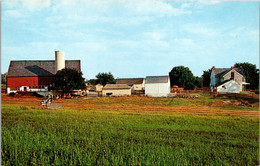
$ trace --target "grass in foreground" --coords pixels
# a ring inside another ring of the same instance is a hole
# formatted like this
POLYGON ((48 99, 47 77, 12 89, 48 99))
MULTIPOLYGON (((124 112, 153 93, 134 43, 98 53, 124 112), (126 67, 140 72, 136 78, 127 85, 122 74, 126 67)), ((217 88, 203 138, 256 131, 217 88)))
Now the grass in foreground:
POLYGON ((67 108, 60 110, 47 110, 22 106, 2 105, 2 164, 5 165, 257 165, 259 162, 258 153, 259 149, 258 145, 259 121, 258 117, 220 116, 204 116, 173 114, 143 113, 109 110, 90 111, 86 109, 79 110, 67 108))

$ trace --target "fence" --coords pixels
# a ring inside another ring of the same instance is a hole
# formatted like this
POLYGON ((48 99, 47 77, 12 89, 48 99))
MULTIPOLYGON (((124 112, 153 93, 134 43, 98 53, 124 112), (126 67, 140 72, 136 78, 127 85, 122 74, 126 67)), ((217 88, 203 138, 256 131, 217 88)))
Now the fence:
POLYGON ((208 94, 209 96, 210 92, 210 88, 208 87, 203 87, 205 88, 200 88, 193 90, 184 90, 184 88, 171 88, 171 93, 173 93, 177 92, 179 94, 190 94, 194 93, 201 94, 208 94))

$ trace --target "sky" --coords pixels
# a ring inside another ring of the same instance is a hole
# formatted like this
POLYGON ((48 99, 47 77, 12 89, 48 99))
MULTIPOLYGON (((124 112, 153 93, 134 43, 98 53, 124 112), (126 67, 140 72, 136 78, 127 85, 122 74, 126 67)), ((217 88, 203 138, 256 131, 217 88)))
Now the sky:
POLYGON ((84 78, 93 80, 99 72, 111 72, 115 78, 144 78, 148 76, 155 76, 168 75, 173 67, 182 65, 189 68, 195 76, 201 76, 204 71, 213 67, 220 68, 228 68, 239 62, 248 62, 254 64, 259 68, 259 1, 189 0, 184 1, 178 0, 94 0, 2 0, 2 40, 1 73, 7 72, 11 60, 55 60, 55 51, 65 51, 65 60, 81 60, 81 68, 84 78))

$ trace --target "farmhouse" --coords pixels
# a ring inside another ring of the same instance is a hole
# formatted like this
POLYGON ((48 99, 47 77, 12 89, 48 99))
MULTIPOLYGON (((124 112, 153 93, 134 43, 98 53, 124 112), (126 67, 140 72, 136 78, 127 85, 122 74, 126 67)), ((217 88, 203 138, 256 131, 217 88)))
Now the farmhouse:
POLYGON ((143 78, 119 78, 118 80, 117 78, 116 84, 126 84, 130 86, 133 86, 133 90, 144 90, 145 79, 143 78))
POLYGON ((147 76, 145 80, 145 95, 149 96, 158 97, 167 97, 170 93, 170 80, 169 76, 147 76))
POLYGON ((132 87, 126 84, 107 84, 103 87, 102 92, 102 96, 130 96, 131 94, 131 89, 132 87))
POLYGON ((64 52, 60 51, 55 51, 55 60, 50 60, 28 61, 11 61, 9 67, 7 77, 7 93, 19 91, 48 91, 48 88, 52 81, 53 77, 56 73, 57 71, 62 69, 65 68, 70 68, 75 69, 80 72, 81 72, 80 60, 65 60, 65 57, 64 52))
POLYGON ((240 93, 240 92, 245 90, 246 86, 250 83, 246 83, 245 74, 243 69, 241 68, 233 68, 235 67, 227 68, 215 68, 214 65, 211 72, 210 81, 211 92, 215 91, 214 90, 219 93, 240 93))

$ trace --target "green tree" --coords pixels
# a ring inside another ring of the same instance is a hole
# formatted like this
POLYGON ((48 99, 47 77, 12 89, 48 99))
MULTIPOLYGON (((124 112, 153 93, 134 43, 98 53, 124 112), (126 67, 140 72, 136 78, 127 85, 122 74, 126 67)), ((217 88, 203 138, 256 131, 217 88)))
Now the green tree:
POLYGON ((236 68, 240 68, 244 69, 245 74, 246 78, 246 82, 250 83, 249 88, 252 89, 259 89, 259 69, 258 69, 255 67, 257 66, 250 63, 246 62, 244 63, 235 63, 235 65, 234 65, 236 68))
POLYGON ((195 88, 194 81, 195 83, 195 78, 192 73, 188 67, 180 66, 176 66, 178 67, 174 67, 169 73, 170 80, 171 82, 171 86, 176 85, 178 85, 180 87, 184 87, 184 89, 194 90, 193 89, 195 88))
POLYGON ((6 84, 6 73, 2 74, 1 75, 1 84, 4 85, 6 84))
POLYGON ((110 84, 111 83, 115 83, 115 80, 113 75, 109 72, 110 73, 99 73, 96 75, 97 81, 96 83, 98 84, 99 83, 103 85, 110 84))
POLYGON ((209 70, 203 71, 202 80, 203 78, 203 86, 205 87, 209 87, 210 83, 210 81, 211 69, 207 69, 209 70))
POLYGON ((83 76, 82 78, 82 73, 77 71, 77 70, 66 68, 65 69, 59 70, 54 77, 51 86, 51 88, 57 90, 61 90, 64 92, 69 92, 76 89, 85 89, 86 87, 84 80, 83 76))
POLYGON ((91 85, 94 85, 98 84, 97 81, 97 79, 91 79, 86 82, 91 85))
POLYGON ((197 88, 201 87, 201 81, 202 81, 201 77, 196 77, 198 76, 194 77, 194 82, 195 88, 197 88))

